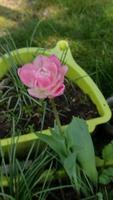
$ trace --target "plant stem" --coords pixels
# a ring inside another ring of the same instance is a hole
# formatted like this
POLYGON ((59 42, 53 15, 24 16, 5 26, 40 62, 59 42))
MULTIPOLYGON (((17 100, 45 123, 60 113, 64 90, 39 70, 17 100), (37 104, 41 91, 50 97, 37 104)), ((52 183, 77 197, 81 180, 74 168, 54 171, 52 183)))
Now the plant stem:
POLYGON ((57 124, 60 132, 62 132, 61 124, 58 112, 56 106, 55 101, 54 103, 54 99, 52 99, 50 100, 52 107, 55 118, 57 124))

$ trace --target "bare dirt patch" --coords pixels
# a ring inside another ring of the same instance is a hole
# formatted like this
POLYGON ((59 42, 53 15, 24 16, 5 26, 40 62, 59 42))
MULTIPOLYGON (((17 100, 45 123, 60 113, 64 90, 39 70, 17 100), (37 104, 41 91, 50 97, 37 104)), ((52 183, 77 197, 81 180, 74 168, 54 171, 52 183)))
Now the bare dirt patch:
POLYGON ((14 0, 0 0, 0 6, 9 7, 7 8, 15 9, 19 9, 22 4, 23 1, 21 0, 16 1, 14 0))

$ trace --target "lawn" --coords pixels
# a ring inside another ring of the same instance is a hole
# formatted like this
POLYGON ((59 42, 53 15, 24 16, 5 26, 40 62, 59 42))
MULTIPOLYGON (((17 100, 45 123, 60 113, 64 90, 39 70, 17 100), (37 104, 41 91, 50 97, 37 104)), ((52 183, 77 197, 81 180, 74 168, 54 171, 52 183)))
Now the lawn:
POLYGON ((63 1, 58 0, 54 1, 55 0, 32 0, 34 1, 26 0, 21 0, 17 2, 13 0, 0 0, 0 40, 1 52, 4 52, 4 48, 7 49, 7 48, 14 49, 15 47, 9 38, 12 37, 15 43, 17 48, 28 46, 35 46, 48 48, 54 46, 58 40, 65 39, 69 42, 73 55, 75 59, 91 76, 94 79, 101 90, 106 97, 112 95, 113 91, 113 81, 112 83, 113 72, 112 68, 113 62, 113 4, 112 0, 88 0, 86 1, 82 0, 76 1, 78 0, 61 0, 63 1))

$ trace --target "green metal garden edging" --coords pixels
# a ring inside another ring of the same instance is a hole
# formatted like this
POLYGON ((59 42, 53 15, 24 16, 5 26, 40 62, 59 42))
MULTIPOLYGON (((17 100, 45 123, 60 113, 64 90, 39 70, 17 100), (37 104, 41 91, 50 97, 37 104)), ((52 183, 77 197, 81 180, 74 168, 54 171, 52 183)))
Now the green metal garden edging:
MULTIPOLYGON (((76 63, 72 56, 68 43, 65 41, 60 41, 56 44, 55 48, 49 50, 45 50, 40 48, 32 48, 32 47, 15 50, 6 54, 0 58, 0 78, 1 80, 3 76, 7 74, 12 64, 11 59, 16 65, 20 66, 31 61, 32 61, 33 57, 39 54, 50 55, 55 54, 60 59, 62 54, 66 52, 65 62, 68 67, 68 70, 67 77, 78 85, 84 93, 88 95, 92 101, 96 106, 97 109, 100 116, 99 117, 88 120, 87 121, 89 132, 92 133, 97 125, 107 122, 111 117, 111 112, 109 107, 104 97, 96 85, 86 72, 76 63)), ((14 137, 13 142, 16 144, 18 140, 18 144, 17 147, 19 152, 23 152, 29 145, 30 144, 38 139, 38 136, 34 133, 30 133, 23 135, 14 137)), ((8 148, 9 149, 11 144, 12 144, 11 138, 7 138, 5 139, 1 139, 0 143, 4 153, 8 152, 8 148)), ((50 134, 49 130, 44 130, 42 133, 50 134)))

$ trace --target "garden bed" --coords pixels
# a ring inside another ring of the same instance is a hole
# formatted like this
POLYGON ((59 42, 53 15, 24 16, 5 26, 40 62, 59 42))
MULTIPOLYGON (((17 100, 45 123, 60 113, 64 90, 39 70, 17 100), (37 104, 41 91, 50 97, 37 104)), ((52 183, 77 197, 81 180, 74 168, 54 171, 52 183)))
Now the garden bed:
MULTIPOLYGON (((51 107, 50 103, 47 99, 47 102, 43 101, 35 100, 41 105, 37 105, 32 98, 30 104, 28 100, 26 97, 24 103, 20 101, 18 104, 18 99, 22 96, 22 92, 19 87, 15 89, 15 83, 12 81, 10 76, 7 77, 1 81, 2 85, 1 90, 1 101, 3 98, 0 109, 0 136, 1 138, 10 136, 11 134, 12 118, 14 118, 15 123, 17 131, 24 134, 30 132, 31 130, 35 131, 39 131, 43 129, 47 129, 49 127, 53 127, 54 125, 54 116, 51 107), (19 115, 18 113, 20 113, 20 117, 19 115), (18 94, 17 92, 18 89, 18 94)), ((71 81, 69 81, 66 77, 65 82, 65 86, 66 86, 64 94, 62 96, 55 98, 55 101, 56 105, 62 125, 66 125, 67 124, 71 121, 72 117, 73 116, 77 116, 86 120, 93 118, 95 118, 99 116, 98 112, 95 106, 87 95, 83 93, 81 89, 71 81)), ((27 91, 25 87, 25 92, 27 95, 27 91)))

